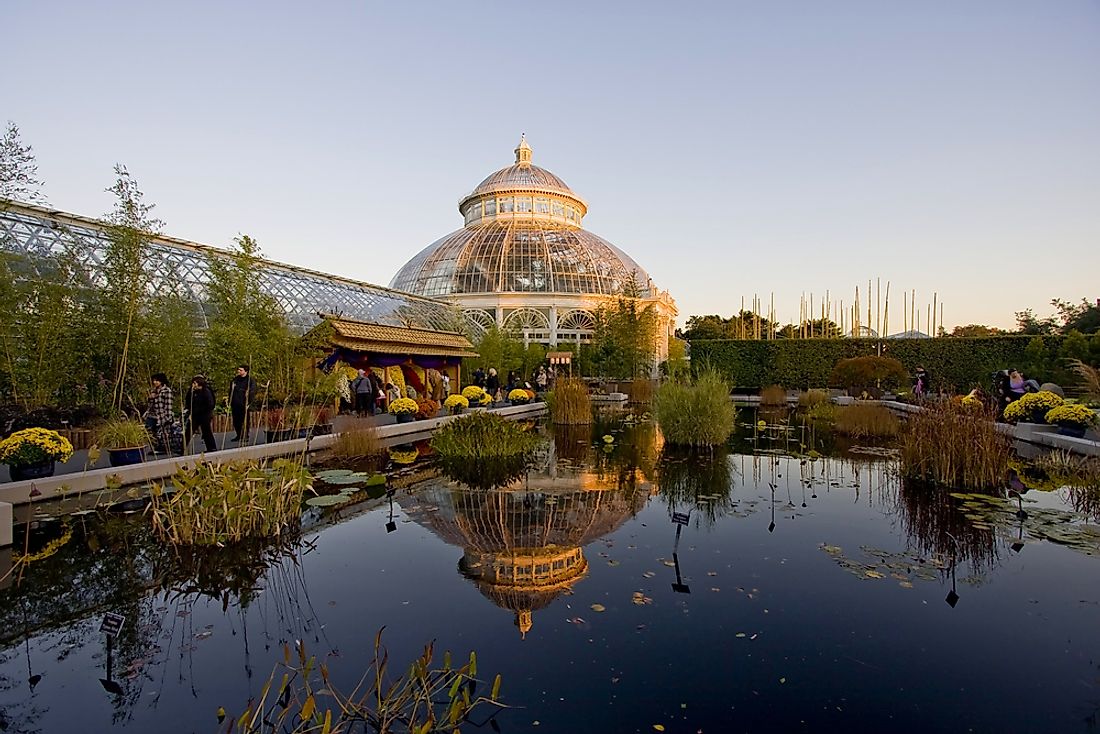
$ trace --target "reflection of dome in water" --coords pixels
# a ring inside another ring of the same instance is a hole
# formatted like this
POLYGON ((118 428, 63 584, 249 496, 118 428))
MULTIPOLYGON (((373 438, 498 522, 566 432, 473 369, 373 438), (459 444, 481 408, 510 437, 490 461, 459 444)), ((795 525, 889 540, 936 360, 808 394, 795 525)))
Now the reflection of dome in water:
POLYGON ((448 543, 465 549, 458 570, 474 582, 480 592, 496 605, 514 611, 521 634, 525 635, 532 625, 532 612, 547 607, 559 594, 584 576, 588 569, 582 547, 611 532, 644 506, 647 492, 593 491, 573 488, 556 491, 498 490, 480 491, 437 484, 401 501, 407 515, 448 543))

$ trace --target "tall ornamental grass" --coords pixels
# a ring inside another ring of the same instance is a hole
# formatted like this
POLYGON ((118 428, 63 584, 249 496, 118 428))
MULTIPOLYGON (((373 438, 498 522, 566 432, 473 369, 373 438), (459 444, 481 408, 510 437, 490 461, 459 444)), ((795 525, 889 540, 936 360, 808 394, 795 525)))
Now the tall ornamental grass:
POLYGON ((271 463, 245 461, 222 464, 199 462, 192 468, 181 469, 170 480, 176 491, 165 493, 163 484, 153 483, 150 510, 154 530, 161 539, 179 545, 213 545, 259 537, 273 537, 298 524, 304 492, 312 489, 310 472, 298 461, 279 459, 271 463))
POLYGON ((592 406, 587 387, 583 380, 575 378, 559 378, 555 382, 553 391, 548 394, 547 398, 552 423, 556 425, 586 425, 592 423, 592 406))
POLYGON ((901 434, 901 470, 905 477, 956 489, 976 490, 1003 487, 1007 477, 1012 450, 1009 440, 998 432, 991 416, 947 403, 931 405, 924 411, 910 415, 901 434))
POLYGON ((716 372, 707 370, 701 373, 693 383, 665 382, 658 391, 653 402, 654 412, 666 442, 671 445, 699 447, 709 447, 724 444, 734 429, 736 409, 730 398, 730 385, 716 372))
POLYGON ((760 396, 760 404, 767 406, 787 406, 787 394, 785 389, 780 385, 771 385, 762 389, 760 396))
POLYGON ((897 416, 887 408, 879 404, 866 402, 857 402, 851 405, 839 407, 835 417, 834 429, 839 433, 856 438, 889 438, 897 435, 901 426, 901 422, 897 416))

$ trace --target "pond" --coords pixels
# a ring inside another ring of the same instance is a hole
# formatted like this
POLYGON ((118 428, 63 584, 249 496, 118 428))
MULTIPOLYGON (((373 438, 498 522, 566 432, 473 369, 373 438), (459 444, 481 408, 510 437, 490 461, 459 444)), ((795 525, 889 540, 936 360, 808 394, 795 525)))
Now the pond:
POLYGON ((1069 732, 1095 729, 1100 699, 1100 538, 1079 499, 1064 492, 1027 492, 1022 503, 952 494, 903 484, 888 448, 850 446, 826 433, 784 428, 755 429, 757 416, 743 411, 742 429, 726 449, 696 457, 666 451, 654 426, 642 417, 613 418, 588 429, 547 431, 534 470, 501 489, 475 489, 438 475, 353 506, 308 509, 301 537, 201 554, 176 554, 152 540, 140 513, 93 513, 42 524, 34 549, 57 537, 66 541, 55 554, 32 563, 0 593, 0 730, 25 732, 112 731, 214 732, 224 728, 263 687, 286 644, 304 643, 310 654, 326 659, 336 687, 351 690, 371 661, 379 628, 395 670, 403 670, 429 640, 463 658, 475 649, 482 680, 501 673, 504 710, 478 709, 463 731, 545 732, 972 731, 1069 732), (101 622, 108 611, 125 617, 109 657, 101 622))

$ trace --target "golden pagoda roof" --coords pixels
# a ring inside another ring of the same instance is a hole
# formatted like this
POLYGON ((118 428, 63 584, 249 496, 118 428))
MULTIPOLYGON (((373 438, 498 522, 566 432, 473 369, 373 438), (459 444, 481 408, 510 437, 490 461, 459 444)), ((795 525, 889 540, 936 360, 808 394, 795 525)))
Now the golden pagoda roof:
POLYGON ((352 320, 332 315, 322 314, 322 318, 333 330, 330 340, 334 345, 365 352, 418 355, 466 357, 476 357, 472 343, 463 335, 459 333, 383 325, 352 320))

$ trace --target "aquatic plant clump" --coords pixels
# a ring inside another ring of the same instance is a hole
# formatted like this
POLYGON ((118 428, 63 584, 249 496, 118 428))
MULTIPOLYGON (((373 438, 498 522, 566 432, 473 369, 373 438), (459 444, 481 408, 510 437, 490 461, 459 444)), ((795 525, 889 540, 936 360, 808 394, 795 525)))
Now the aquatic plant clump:
POLYGON ((779 385, 771 385, 766 387, 761 391, 760 398, 760 404, 767 406, 785 406, 787 403, 787 394, 785 389, 779 385))
POLYGON ((724 444, 734 429, 736 409, 730 398, 730 386, 716 371, 703 371, 692 384, 668 382, 661 386, 654 400, 654 413, 667 443, 674 445, 708 447, 724 444))
POLYGON ((441 664, 435 661, 434 643, 429 643, 406 671, 395 676, 388 670, 389 656, 381 641, 382 629, 375 636, 374 656, 358 684, 349 692, 342 691, 329 676, 329 663, 308 655, 303 643, 298 642, 294 651, 284 644, 283 662, 275 667, 257 699, 251 699, 237 721, 234 731, 252 733, 268 732, 349 734, 366 731, 389 732, 457 732, 475 709, 486 707, 494 709, 484 720, 490 721, 504 706, 498 702, 502 679, 498 673, 489 687, 477 678, 477 655, 472 651, 464 665, 454 665, 450 651, 445 653, 441 664))
POLYGON ((376 462, 384 453, 376 428, 369 425, 365 426, 342 432, 337 436, 331 448, 332 457, 344 460, 354 460, 367 459, 376 462))
POLYGON ((211 545, 236 541, 251 537, 274 537, 297 525, 301 515, 302 498, 305 492, 312 489, 310 472, 299 462, 280 458, 270 464, 248 461, 219 464, 199 462, 192 468, 182 469, 171 477, 172 492, 167 492, 164 484, 153 483, 150 508, 154 530, 161 539, 178 545, 211 545))
POLYGON ((945 403, 931 406, 925 410, 911 415, 901 435, 901 471, 906 477, 956 489, 985 489, 1003 486, 1007 476, 1012 452, 1009 440, 997 431, 995 424, 983 414, 976 414, 970 410, 945 403))
POLYGON ((896 436, 900 430, 901 422, 897 416, 887 408, 876 403, 856 402, 850 405, 839 407, 836 413, 834 428, 837 432, 857 438, 886 438, 896 436))
POLYGON ((529 456, 539 442, 538 437, 517 423, 490 412, 478 412, 451 421, 437 430, 431 441, 432 448, 445 460, 481 461, 529 456))
POLYGON ((592 405, 587 386, 584 381, 576 378, 559 378, 555 382, 553 391, 547 395, 551 420, 555 425, 586 425, 592 423, 592 405))

